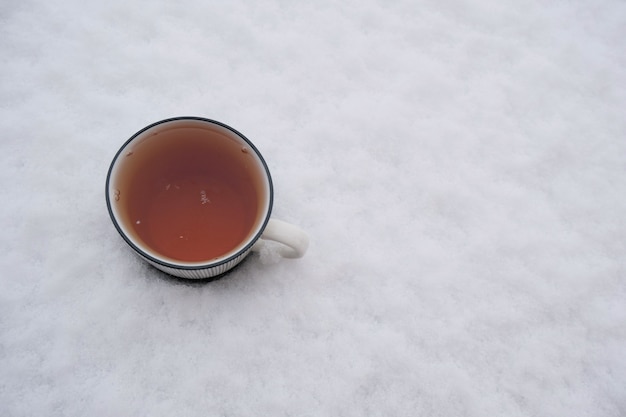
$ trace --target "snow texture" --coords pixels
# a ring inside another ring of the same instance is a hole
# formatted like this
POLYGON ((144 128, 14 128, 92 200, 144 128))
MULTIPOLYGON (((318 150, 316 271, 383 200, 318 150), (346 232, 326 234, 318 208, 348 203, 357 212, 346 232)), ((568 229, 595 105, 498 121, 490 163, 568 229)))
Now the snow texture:
POLYGON ((0 172, 1 266, 0 317, 0 416, 487 416, 614 417, 626 415, 626 5, 622 0, 568 1, 457 0, 153 1, 4 0, 0 4, 0 172), (271 250, 250 257, 223 280, 201 284, 172 279, 138 259, 114 230, 105 207, 104 184, 107 168, 120 145, 137 130, 157 120, 182 115, 204 116, 235 126, 256 144, 269 164, 276 190, 274 216, 305 228, 311 237, 310 251, 300 260, 278 260, 271 250))

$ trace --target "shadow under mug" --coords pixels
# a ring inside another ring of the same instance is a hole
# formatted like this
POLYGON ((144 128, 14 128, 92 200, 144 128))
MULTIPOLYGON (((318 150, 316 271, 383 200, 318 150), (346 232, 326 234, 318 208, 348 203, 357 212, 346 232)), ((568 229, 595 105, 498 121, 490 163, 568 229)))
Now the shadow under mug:
POLYGON ((308 248, 308 236, 298 227, 270 217, 273 203, 273 185, 267 165, 256 147, 238 131, 220 122, 198 117, 176 117, 154 123, 136 133, 122 145, 111 163, 106 180, 106 203, 112 222, 122 237, 137 254, 158 269, 177 277, 191 279, 203 279, 216 277, 227 272, 238 264, 252 251, 260 251, 267 239, 281 243, 279 253, 286 258, 300 258, 308 248))

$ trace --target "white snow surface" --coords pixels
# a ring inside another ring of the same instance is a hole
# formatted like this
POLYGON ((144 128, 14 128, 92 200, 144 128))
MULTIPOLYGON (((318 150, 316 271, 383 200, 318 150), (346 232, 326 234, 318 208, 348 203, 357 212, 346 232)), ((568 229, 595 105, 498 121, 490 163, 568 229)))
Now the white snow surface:
POLYGON ((616 417, 626 415, 626 40, 626 3, 620 0, 517 1, 463 0, 153 1, 4 0, 0 4, 0 223, 0 416, 483 416, 616 417), (104 195, 105 172, 121 144, 142 127, 165 118, 186 115, 203 116, 232 125, 255 143, 269 164, 276 192, 273 216, 303 227, 311 237, 310 249, 302 260, 278 260, 271 250, 253 256, 223 279, 203 284, 175 280, 142 262, 117 234, 107 213, 104 195))

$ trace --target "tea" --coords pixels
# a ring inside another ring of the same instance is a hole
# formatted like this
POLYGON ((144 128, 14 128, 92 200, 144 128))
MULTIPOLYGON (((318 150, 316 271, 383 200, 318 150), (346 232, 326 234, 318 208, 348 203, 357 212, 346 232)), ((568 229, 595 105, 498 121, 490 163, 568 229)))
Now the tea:
POLYGON ((162 256, 176 261, 191 262, 209 261, 224 255, 238 247, 255 229, 262 211, 263 179, 258 162, 245 141, 216 129, 199 127, 191 123, 163 129, 138 140, 120 154, 121 166, 116 182, 118 190, 116 194, 125 227, 137 239, 162 256))

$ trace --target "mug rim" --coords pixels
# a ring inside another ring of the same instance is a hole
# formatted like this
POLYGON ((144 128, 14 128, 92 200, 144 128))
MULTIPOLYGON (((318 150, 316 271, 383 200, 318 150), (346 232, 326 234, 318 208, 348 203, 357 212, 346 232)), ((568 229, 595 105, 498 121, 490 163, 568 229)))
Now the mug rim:
POLYGON ((105 185, 105 195, 108 213, 117 231, 131 248, 140 255, 150 261, 165 267, 183 270, 197 270, 217 267, 229 263, 247 253, 261 236, 264 231, 271 216, 273 205, 273 184, 270 172, 266 162, 259 150, 256 147, 245 135, 228 125, 224 123, 211 119, 197 116, 179 116, 165 119, 152 123, 138 131, 123 143, 118 150, 113 158, 108 170, 105 185), (205 123, 213 124, 226 129, 230 131, 243 140, 254 151, 260 162, 267 179, 268 187, 268 197, 267 210, 262 221, 259 229, 255 235, 248 240, 248 243, 231 255, 216 262, 209 261, 205 262, 201 261, 194 264, 169 262, 163 259, 158 258, 148 253, 135 244, 131 238, 130 239, 119 224, 117 219, 113 211, 110 196, 110 190, 111 176, 119 156, 130 143, 137 137, 146 131, 159 125, 182 120, 199 121, 205 123))

